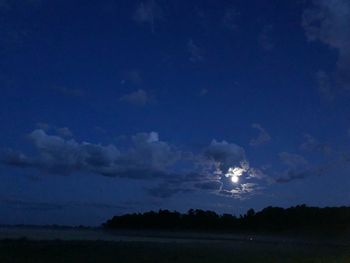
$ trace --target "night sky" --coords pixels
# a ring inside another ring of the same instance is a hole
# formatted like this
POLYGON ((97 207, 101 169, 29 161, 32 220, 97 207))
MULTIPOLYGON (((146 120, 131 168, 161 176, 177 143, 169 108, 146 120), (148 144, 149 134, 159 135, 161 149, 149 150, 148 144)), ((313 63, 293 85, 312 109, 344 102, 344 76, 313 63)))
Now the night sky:
POLYGON ((0 224, 39 224, 98 225, 113 215, 164 208, 184 212, 191 208, 209 209, 221 213, 241 214, 251 207, 258 210, 270 205, 286 207, 301 204, 316 206, 331 206, 350 205, 350 0, 238 0, 234 1, 212 0, 196 1, 156 0, 142 1, 120 0, 89 1, 55 0, 0 0, 0 224))

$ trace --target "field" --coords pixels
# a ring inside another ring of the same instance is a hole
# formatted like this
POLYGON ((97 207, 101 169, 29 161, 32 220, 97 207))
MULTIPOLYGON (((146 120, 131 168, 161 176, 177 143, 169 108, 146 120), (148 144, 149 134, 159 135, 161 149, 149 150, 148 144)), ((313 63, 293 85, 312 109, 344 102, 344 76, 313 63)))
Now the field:
POLYGON ((134 263, 150 262, 154 263, 181 262, 205 263, 210 262, 257 262, 261 263, 268 262, 313 262, 317 263, 350 262, 350 243, 348 239, 310 239, 259 235, 239 235, 178 232, 146 231, 105 231, 101 229, 83 229, 69 228, 65 229, 37 227, 0 227, 0 263, 34 263, 103 262, 134 263))
POLYGON ((222 241, 202 243, 193 241, 188 243, 178 242, 151 242, 81 241, 56 240, 46 241, 32 241, 25 239, 19 239, 15 240, 4 240, 0 241, 0 263, 7 263, 25 262, 29 263, 84 262, 116 262, 121 263, 162 262, 188 262, 199 263, 213 262, 217 263, 222 262, 310 262, 324 263, 339 262, 350 262, 350 251, 348 247, 344 246, 299 245, 290 243, 284 244, 280 242, 259 242, 237 241, 222 241))

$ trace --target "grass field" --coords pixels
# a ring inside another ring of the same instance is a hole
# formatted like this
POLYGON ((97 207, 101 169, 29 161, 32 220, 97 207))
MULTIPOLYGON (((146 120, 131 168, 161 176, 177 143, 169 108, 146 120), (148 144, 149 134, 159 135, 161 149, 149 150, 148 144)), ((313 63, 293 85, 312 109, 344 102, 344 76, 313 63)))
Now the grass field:
POLYGON ((82 262, 86 263, 91 262, 131 262, 139 263, 142 262, 162 263, 171 262, 188 262, 199 263, 213 262, 217 263, 222 262, 257 262, 261 263, 268 262, 309 262, 322 263, 342 262, 346 263, 350 262, 350 249, 346 247, 303 245, 284 244, 278 243, 240 242, 214 242, 209 244, 197 243, 174 243, 130 242, 85 241, 62 241, 58 240, 50 241, 31 241, 24 239, 18 240, 6 240, 0 241, 0 263, 7 263, 26 262, 31 263, 82 262))

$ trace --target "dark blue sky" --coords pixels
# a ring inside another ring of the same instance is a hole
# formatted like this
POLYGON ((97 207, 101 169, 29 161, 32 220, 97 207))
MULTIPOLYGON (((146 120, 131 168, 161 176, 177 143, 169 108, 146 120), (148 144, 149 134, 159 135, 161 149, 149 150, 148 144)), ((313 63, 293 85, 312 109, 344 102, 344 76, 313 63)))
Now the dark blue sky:
POLYGON ((65 224, 99 224, 114 214, 163 208, 185 211, 192 207, 239 214, 250 208, 260 209, 266 206, 289 206, 303 203, 320 206, 349 205, 350 139, 350 2, 346 0, 294 1, 261 0, 239 1, 178 1, 166 0, 132 1, 0 0, 0 148, 1 152, 0 181, 0 223, 65 224))

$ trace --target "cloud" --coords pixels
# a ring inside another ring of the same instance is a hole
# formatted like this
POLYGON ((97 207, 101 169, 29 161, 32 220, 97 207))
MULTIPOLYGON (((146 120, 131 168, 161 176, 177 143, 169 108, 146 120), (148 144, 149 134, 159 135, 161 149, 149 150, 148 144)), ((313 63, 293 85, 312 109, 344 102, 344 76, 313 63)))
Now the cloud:
POLYGON ((23 153, 14 151, 12 150, 8 150, 4 152, 0 159, 0 162, 6 165, 18 167, 23 168, 31 167, 33 165, 32 160, 23 153))
POLYGON ((211 144, 205 149, 203 155, 213 163, 211 173, 216 175, 217 179, 213 178, 204 184, 202 184, 203 180, 195 185, 195 187, 204 188, 209 188, 206 190, 213 190, 217 194, 225 196, 229 196, 238 199, 247 199, 258 193, 257 191, 261 189, 266 184, 271 184, 273 180, 259 169, 251 167, 246 157, 245 150, 241 147, 233 143, 229 143, 225 141, 220 142, 213 140, 211 144))
POLYGON ((338 151, 334 149, 328 144, 318 142, 315 138, 310 135, 305 135, 305 142, 300 147, 301 150, 311 153, 322 153, 322 158, 316 155, 313 159, 313 163, 308 161, 301 155, 284 152, 280 153, 279 156, 282 164, 286 166, 286 169, 280 173, 274 181, 278 183, 285 183, 310 177, 329 175, 337 173, 342 173, 349 170, 350 159, 348 153, 343 151, 338 151))
POLYGON ((247 180, 248 179, 254 179, 263 180, 270 184, 273 183, 273 179, 262 171, 261 169, 251 167, 247 167, 250 168, 247 170, 248 174, 247 180))
POLYGON ((257 123, 253 124, 252 123, 252 128, 256 129, 260 132, 259 133, 258 137, 251 139, 250 144, 252 146, 257 146, 268 143, 271 139, 271 138, 267 131, 259 124, 255 124, 257 123))
POLYGON ((318 152, 326 155, 331 153, 332 150, 330 145, 326 143, 322 143, 316 140, 315 138, 308 134, 307 134, 303 137, 305 137, 305 141, 300 145, 300 149, 304 151, 311 152, 318 152))
POLYGON ((133 143, 133 147, 129 150, 125 160, 132 163, 138 163, 139 166, 143 167, 150 166, 154 170, 164 170, 173 164, 180 159, 181 153, 172 147, 167 143, 159 140, 158 133, 154 132, 148 133, 140 133, 132 137, 133 143))
POLYGON ((35 125, 40 129, 46 131, 44 132, 53 131, 58 135, 62 137, 69 138, 69 137, 73 137, 73 132, 67 127, 57 127, 53 126, 48 123, 44 122, 40 122, 35 125))
POLYGON ((282 173, 276 180, 277 183, 284 183, 292 181, 297 179, 301 179, 306 177, 310 174, 309 173, 310 168, 309 163, 303 156, 286 152, 281 152, 279 155, 280 160, 287 168, 282 173))
POLYGON ((243 148, 233 143, 229 143, 225 141, 218 142, 220 141, 213 140, 210 145, 206 148, 204 152, 204 156, 218 164, 222 172, 226 173, 229 168, 237 166, 243 161, 246 160, 245 156, 245 152, 243 148))
POLYGON ((217 181, 213 180, 215 181, 207 181, 196 183, 194 186, 199 189, 208 190, 212 190, 216 191, 221 189, 223 184, 221 181, 217 181))
POLYGON ((294 154, 286 152, 281 152, 279 155, 281 162, 290 168, 300 168, 304 167, 308 165, 308 161, 302 156, 297 154, 294 154))
POLYGON ((292 181, 297 180, 304 179, 313 176, 322 176, 327 174, 331 174, 343 167, 346 163, 346 161, 339 159, 337 160, 333 160, 329 161, 324 164, 313 166, 310 165, 305 167, 302 169, 289 169, 283 172, 281 176, 276 179, 277 184, 278 183, 288 183, 292 181))
POLYGON ((249 199, 251 197, 259 193, 260 192, 258 191, 263 189, 263 187, 261 187, 257 184, 253 183, 246 183, 238 185, 231 190, 227 190, 223 189, 218 193, 220 195, 232 197, 236 199, 243 200, 249 199))
MULTIPOLYGON (((27 136, 34 148, 35 152, 29 156, 23 152, 10 150, 1 155, 0 161, 2 164, 23 169, 32 169, 44 174, 64 175, 68 176, 75 173, 89 173, 104 176, 130 179, 135 180, 147 180, 158 185, 146 191, 153 196, 160 198, 170 197, 175 194, 199 191, 205 191, 211 193, 218 193, 222 190, 232 190, 232 182, 229 177, 234 176, 240 177, 242 184, 252 180, 256 182, 266 179, 264 174, 257 169, 251 167, 246 159, 244 149, 233 143, 213 140, 210 144, 198 152, 190 152, 182 150, 166 142, 160 140, 158 133, 154 132, 146 133, 138 133, 129 137, 130 139, 123 142, 122 147, 118 147, 114 144, 104 145, 77 141, 73 138, 60 135, 50 135, 42 129, 36 129, 27 136)), ((245 194, 246 190, 240 193, 245 194)))
POLYGON ((152 33, 156 32, 155 31, 155 23, 156 21, 161 19, 162 18, 162 14, 163 12, 161 7, 157 4, 155 0, 150 0, 148 1, 140 2, 136 8, 132 18, 137 22, 143 24, 148 24, 151 28, 152 33))
POLYGON ((147 179, 166 175, 165 168, 175 162, 178 157, 178 152, 174 150, 166 143, 159 140, 156 133, 146 133, 138 134, 133 137, 133 143, 127 151, 121 152, 113 145, 102 146, 102 145, 85 142, 79 143, 72 139, 67 140, 55 135, 49 135, 44 131, 39 129, 32 132, 29 136, 30 140, 39 154, 35 157, 28 158, 25 154, 11 151, 5 154, 1 159, 2 163, 13 166, 24 168, 33 168, 45 173, 68 175, 75 172, 86 172, 98 174, 105 176, 118 177, 126 177, 138 179, 147 179))
POLYGON ((69 128, 65 127, 61 128, 57 128, 57 132, 60 136, 65 137, 73 137, 73 133, 72 132, 69 128))
POLYGON ((299 171, 289 170, 284 173, 283 174, 282 176, 277 178, 276 181, 278 183, 286 183, 299 179, 303 179, 311 175, 312 173, 312 172, 307 170, 299 171))
POLYGON ((142 89, 140 89, 136 91, 129 94, 123 95, 120 99, 120 101, 126 102, 135 106, 144 106, 152 101, 152 97, 144 90, 142 89))
POLYGON ((316 171, 303 156, 286 152, 281 152, 279 155, 281 162, 288 168, 282 172, 282 173, 276 180, 277 183, 285 183, 296 180, 297 179, 302 179, 307 177, 313 175, 316 171))
POLYGON ((191 39, 187 42, 187 49, 190 55, 190 56, 189 60, 193 63, 203 62, 204 58, 202 54, 202 51, 195 42, 191 39))
POLYGON ((346 0, 312 0, 313 7, 304 11, 302 21, 306 36, 309 41, 319 41, 338 52, 338 57, 334 74, 330 75, 322 71, 317 74, 320 84, 320 93, 327 96, 333 96, 339 90, 350 90, 350 29, 349 25, 350 17, 350 2, 346 0))

